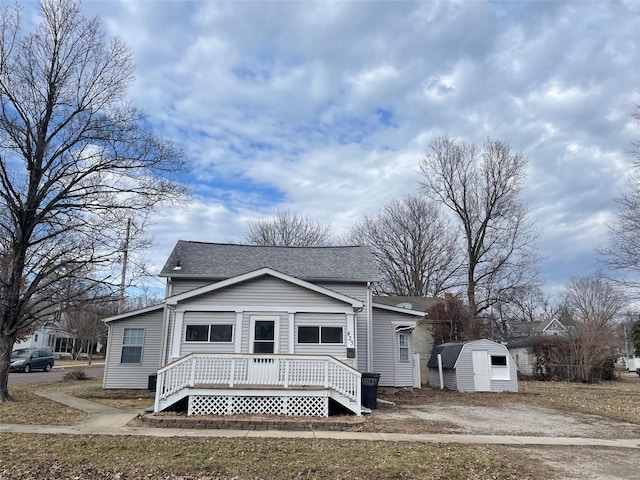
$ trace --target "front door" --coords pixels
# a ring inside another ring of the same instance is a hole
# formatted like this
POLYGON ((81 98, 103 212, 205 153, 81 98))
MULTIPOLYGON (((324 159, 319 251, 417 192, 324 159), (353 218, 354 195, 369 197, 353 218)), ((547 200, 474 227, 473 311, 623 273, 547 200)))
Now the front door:
MULTIPOLYGON (((251 324, 250 347, 251 352, 257 355, 263 354, 268 355, 278 353, 279 325, 279 317, 251 317, 251 324)), ((249 380, 251 384, 268 385, 277 384, 279 376, 279 362, 273 357, 267 358, 255 357, 251 360, 249 372, 249 380)))
POLYGON ((472 351, 472 356, 474 380, 474 388, 476 392, 491 391, 490 371, 489 362, 489 356, 487 351, 472 351))
POLYGON ((275 353, 276 329, 276 320, 260 319, 254 319, 252 353, 259 353, 270 354, 275 353))

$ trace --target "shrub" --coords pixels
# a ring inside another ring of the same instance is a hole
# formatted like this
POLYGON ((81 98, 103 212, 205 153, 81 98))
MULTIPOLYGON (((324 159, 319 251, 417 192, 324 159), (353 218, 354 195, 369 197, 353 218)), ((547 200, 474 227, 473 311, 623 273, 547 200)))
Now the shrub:
POLYGON ((73 370, 66 372, 63 378, 64 381, 80 381, 89 380, 89 378, 84 370, 73 370))

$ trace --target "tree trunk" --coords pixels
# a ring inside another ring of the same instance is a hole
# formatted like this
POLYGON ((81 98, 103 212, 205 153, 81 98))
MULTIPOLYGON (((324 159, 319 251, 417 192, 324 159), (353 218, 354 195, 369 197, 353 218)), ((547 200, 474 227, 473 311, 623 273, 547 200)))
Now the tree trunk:
POLYGON ((10 364, 11 353, 17 336, 15 335, 0 335, 0 404, 5 402, 14 400, 9 393, 8 388, 8 375, 10 364))

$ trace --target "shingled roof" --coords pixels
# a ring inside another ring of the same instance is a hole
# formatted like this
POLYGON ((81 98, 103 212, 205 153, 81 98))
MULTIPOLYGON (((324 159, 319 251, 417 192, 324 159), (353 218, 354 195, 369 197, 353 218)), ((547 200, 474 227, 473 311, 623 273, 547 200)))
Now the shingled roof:
POLYGON ((160 277, 177 277, 223 279, 233 277, 266 267, 308 281, 334 280, 341 281, 378 281, 378 275, 373 255, 369 247, 363 246, 313 247, 282 247, 210 243, 179 240, 160 273, 160 277))
POLYGON ((461 341, 456 341, 443 344, 434 347, 427 365, 428 368, 438 368, 437 355, 441 354, 443 368, 453 368, 457 360, 464 345, 469 342, 461 341))

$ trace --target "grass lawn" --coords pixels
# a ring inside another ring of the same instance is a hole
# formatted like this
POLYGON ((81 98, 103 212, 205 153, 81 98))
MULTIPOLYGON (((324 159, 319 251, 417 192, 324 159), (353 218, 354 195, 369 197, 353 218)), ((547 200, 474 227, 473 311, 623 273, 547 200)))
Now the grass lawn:
POLYGON ((115 408, 130 409, 144 409, 153 405, 156 393, 145 390, 134 389, 128 390, 103 390, 100 384, 91 388, 78 390, 74 395, 81 398, 108 405, 115 408))
POLYGON ((80 480, 105 479, 265 479, 368 479, 517 479, 554 478, 554 471, 537 460, 497 448, 471 446, 323 440, 261 439, 208 439, 87 436, 74 437, 66 436, 1 434, 0 439, 0 478, 7 480, 33 478, 44 480, 71 478, 80 480))
POLYGON ((37 391, 53 390, 72 385, 78 382, 57 382, 55 383, 16 385, 9 386, 9 392, 14 398, 16 402, 8 402, 0 404, 0 423, 27 424, 54 425, 76 425, 88 419, 88 414, 45 398, 36 394, 37 391))
MULTIPOLYGON (((137 480, 148 479, 202 480, 225 479, 368 479, 516 479, 559 478, 561 473, 545 462, 545 450, 493 446, 321 440, 315 439, 230 439, 47 435, 0 433, 0 480, 31 479, 51 480, 56 479, 96 480, 101 479, 137 480)), ((602 415, 610 418, 640 423, 640 407, 635 399, 640 398, 640 378, 628 375, 619 381, 592 385, 545 382, 521 382, 519 394, 466 394, 429 389, 410 391, 387 396, 400 404, 436 402, 499 406, 514 402, 565 410, 602 415)), ((102 390, 99 380, 9 387, 18 402, 0 404, 0 423, 79 424, 87 418, 86 414, 50 401, 35 394, 36 389, 62 389, 84 398, 122 408, 144 408, 153 401, 153 395, 143 390, 102 390)), ((580 452, 566 449, 566 459, 580 452)))

